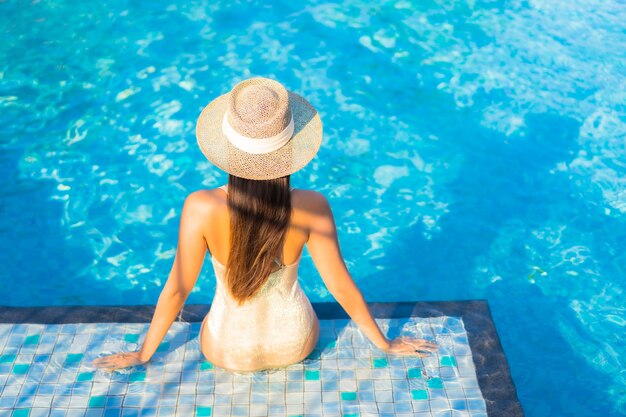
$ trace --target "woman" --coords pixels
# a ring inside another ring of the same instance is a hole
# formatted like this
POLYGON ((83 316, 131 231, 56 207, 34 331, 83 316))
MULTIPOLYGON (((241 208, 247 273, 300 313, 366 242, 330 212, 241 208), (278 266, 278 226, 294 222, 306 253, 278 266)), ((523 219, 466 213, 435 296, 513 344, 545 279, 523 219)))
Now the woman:
POLYGON ((326 197, 314 191, 290 189, 290 175, 305 166, 319 150, 322 137, 322 124, 318 114, 308 101, 272 80, 260 77, 246 80, 236 85, 231 92, 218 97, 203 110, 198 120, 196 131, 199 146, 208 159, 229 174, 228 186, 194 192, 187 197, 181 215, 178 246, 172 270, 159 298, 150 327, 139 351, 116 354, 96 359, 94 365, 109 370, 141 364, 149 361, 183 306, 197 279, 207 250, 211 255, 217 279, 216 293, 210 311, 202 323, 200 337, 201 350, 208 360, 219 367, 236 371, 252 371, 285 366, 304 360, 315 347, 319 334, 319 322, 309 301, 298 284, 297 269, 305 244, 328 290, 375 346, 388 353, 418 355, 435 350, 437 346, 424 340, 408 338, 387 339, 374 321, 360 291, 347 270, 340 251, 332 212, 326 197))

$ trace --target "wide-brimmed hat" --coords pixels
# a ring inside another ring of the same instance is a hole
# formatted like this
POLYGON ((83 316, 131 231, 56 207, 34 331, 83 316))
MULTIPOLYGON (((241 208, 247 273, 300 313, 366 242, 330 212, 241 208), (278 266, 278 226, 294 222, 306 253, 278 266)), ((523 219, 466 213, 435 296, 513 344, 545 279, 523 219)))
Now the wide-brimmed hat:
POLYGON ((276 80, 260 77, 255 77, 243 81, 234 86, 230 92, 216 98, 205 107, 199 116, 196 127, 196 135, 199 146, 205 156, 216 166, 230 174, 247 179, 268 180, 292 174, 306 165, 315 156, 321 144, 322 136, 322 124, 319 114, 309 102, 299 95, 288 90, 276 80))

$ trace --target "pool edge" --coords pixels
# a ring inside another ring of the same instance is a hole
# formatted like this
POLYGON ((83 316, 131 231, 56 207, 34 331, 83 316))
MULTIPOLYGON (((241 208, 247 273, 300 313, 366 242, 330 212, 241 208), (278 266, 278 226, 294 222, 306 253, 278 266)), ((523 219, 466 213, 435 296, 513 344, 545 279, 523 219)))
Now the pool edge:
MULTIPOLYGON (((516 417, 524 415, 510 372, 508 365, 487 300, 462 300, 458 301, 378 302, 368 303, 372 315, 377 318, 421 317, 453 316, 461 317, 465 325, 480 388, 486 404, 488 415, 494 417, 516 417)), ((155 305, 140 305, 136 306, 66 306, 22 307, 0 306, 0 323, 7 324, 27 323, 50 324, 109 322, 149 322, 155 309, 155 305)), ((311 303, 320 320, 341 319, 350 318, 338 303, 328 302, 326 303, 311 303)), ((210 309, 210 305, 193 304, 185 306, 177 321, 200 322, 210 309)))

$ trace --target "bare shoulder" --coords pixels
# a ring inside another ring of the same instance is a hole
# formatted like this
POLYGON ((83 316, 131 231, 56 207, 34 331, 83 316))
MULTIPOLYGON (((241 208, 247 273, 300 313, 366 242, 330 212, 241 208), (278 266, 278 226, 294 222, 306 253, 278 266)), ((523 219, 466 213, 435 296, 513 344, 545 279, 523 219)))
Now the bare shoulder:
POLYGON ((219 209, 226 206, 226 195, 221 189, 204 189, 202 190, 194 191, 187 196, 184 203, 183 212, 184 214, 188 214, 198 221, 206 221, 219 209))
POLYGON ((328 216, 331 212, 330 205, 325 195, 317 191, 300 189, 294 189, 292 196, 292 204, 293 208, 309 215, 322 216, 328 216))
POLYGON ((329 202, 326 196, 319 192, 311 190, 294 190, 295 192, 292 199, 294 210, 293 222, 307 230, 307 244, 310 250, 313 248, 318 248, 316 252, 319 256, 320 250, 330 253, 336 250, 336 240, 337 236, 336 227, 332 210, 329 202))
POLYGON ((209 209, 213 206, 222 204, 226 202, 226 194, 222 190, 218 189, 202 189, 191 193, 186 197, 185 201, 185 205, 195 209, 205 210, 209 209))

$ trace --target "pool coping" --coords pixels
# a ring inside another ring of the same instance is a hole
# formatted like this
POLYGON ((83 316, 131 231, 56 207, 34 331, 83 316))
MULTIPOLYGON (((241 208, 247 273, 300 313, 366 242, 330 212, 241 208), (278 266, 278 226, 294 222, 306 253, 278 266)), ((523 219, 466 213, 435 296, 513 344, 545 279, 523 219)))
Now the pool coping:
MULTIPOLYGON (((488 415, 494 417, 516 417, 524 415, 516 391, 505 355, 486 300, 462 300, 456 301, 410 302, 376 302, 368 303, 372 315, 377 318, 427 317, 448 316, 461 317, 464 323, 476 369, 478 382, 485 401, 488 415)), ((138 306, 61 306, 27 307, 0 306, 0 324, 16 324, 27 323, 50 324, 112 322, 121 323, 143 323, 151 321, 155 305, 140 305, 138 306)), ((317 315, 320 320, 345 319, 350 318, 338 303, 312 303, 317 315)), ((186 322, 200 322, 209 310, 211 305, 194 304, 185 306, 178 320, 186 322)))

